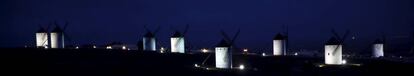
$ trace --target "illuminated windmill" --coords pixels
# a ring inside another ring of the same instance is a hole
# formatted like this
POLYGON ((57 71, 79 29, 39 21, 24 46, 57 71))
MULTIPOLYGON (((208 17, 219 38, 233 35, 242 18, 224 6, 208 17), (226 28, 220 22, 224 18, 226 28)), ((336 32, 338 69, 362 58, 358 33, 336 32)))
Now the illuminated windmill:
POLYGON ((238 30, 234 37, 231 40, 229 37, 224 31, 221 31, 222 36, 223 34, 224 39, 220 41, 220 43, 216 46, 215 51, 215 58, 216 68, 229 69, 233 68, 232 67, 232 56, 233 51, 237 50, 234 47, 234 43, 239 34, 240 30, 238 30))
POLYGON ((183 33, 179 33, 181 32, 177 30, 176 31, 171 37, 171 52, 174 53, 185 53, 185 38, 184 40, 185 35, 187 32, 189 25, 187 25, 183 33))
POLYGON ((273 55, 279 56, 284 55, 286 55, 286 37, 279 33, 279 34, 276 35, 273 39, 273 55))
POLYGON ((378 58, 379 57, 383 57, 384 55, 384 42, 381 40, 378 39, 374 41, 372 47, 372 57, 378 58))
POLYGON ((157 32, 159 31, 160 27, 159 27, 154 31, 150 31, 145 25, 144 27, 147 32, 144 36, 143 39, 143 50, 146 51, 156 51, 156 37, 155 37, 157 32))
POLYGON ((332 30, 333 35, 334 33, 334 38, 333 36, 330 40, 329 39, 325 45, 325 64, 338 65, 343 64, 342 61, 342 57, 343 43, 349 33, 349 31, 346 32, 342 38, 337 34, 335 30, 332 30))
POLYGON ((69 24, 66 20, 66 22, 63 28, 63 29, 59 27, 61 26, 57 23, 59 22, 55 22, 55 27, 50 34, 51 49, 52 48, 65 48, 65 37, 67 36, 65 32, 66 29, 69 24))
POLYGON ((378 58, 379 57, 383 57, 384 55, 384 48, 385 40, 385 36, 383 33, 382 39, 377 39, 373 42, 372 47, 372 57, 378 58))
POLYGON ((48 48, 49 44, 48 46, 49 42, 48 34, 47 29, 50 27, 48 27, 45 29, 39 24, 40 29, 36 32, 36 47, 39 48, 48 48))

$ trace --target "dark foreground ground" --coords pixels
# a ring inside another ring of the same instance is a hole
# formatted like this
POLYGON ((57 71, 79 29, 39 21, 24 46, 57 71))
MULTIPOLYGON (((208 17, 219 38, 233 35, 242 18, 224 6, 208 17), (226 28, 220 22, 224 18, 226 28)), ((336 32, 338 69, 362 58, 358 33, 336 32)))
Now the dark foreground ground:
MULTIPOLYGON (((316 65, 323 62, 323 58, 316 58, 293 56, 282 56, 284 57, 268 56, 265 57, 253 55, 234 55, 234 65, 244 64, 247 68, 244 70, 208 70, 194 67, 194 64, 200 64, 210 54, 175 54, 148 52, 115 50, 93 49, 70 50, 56 49, 43 50, 39 49, 0 49, 1 63, 0 67, 1 71, 0 76, 7 76, 27 75, 36 76, 80 76, 143 76, 183 76, 232 76, 236 75, 241 76, 359 76, 392 75, 400 76, 401 75, 407 76, 414 75, 414 64, 397 61, 389 61, 381 59, 355 59, 347 58, 348 62, 362 64, 362 66, 330 66, 320 67, 316 65)), ((214 53, 207 61, 206 65, 214 66, 214 53)))

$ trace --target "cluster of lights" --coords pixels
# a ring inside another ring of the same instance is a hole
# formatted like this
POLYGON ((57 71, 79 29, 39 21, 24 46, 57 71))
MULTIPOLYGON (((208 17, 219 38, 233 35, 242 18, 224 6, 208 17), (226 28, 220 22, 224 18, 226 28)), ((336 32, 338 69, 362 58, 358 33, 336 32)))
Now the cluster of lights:
POLYGON ((163 47, 160 48, 160 53, 165 53, 165 48, 163 47))
POLYGON ((106 49, 112 49, 112 47, 111 46, 107 46, 106 49))
POLYGON ((201 51, 204 53, 208 53, 209 51, 210 50, 203 48, 205 49, 201 49, 201 51))

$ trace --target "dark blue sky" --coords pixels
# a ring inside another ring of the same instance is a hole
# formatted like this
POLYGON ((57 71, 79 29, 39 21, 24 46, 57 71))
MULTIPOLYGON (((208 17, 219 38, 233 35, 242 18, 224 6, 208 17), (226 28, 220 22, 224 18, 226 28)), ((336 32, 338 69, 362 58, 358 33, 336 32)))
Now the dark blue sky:
POLYGON ((69 19, 70 25, 65 32, 75 41, 81 44, 93 42, 98 44, 102 44, 113 41, 119 41, 130 44, 135 44, 140 39, 144 33, 143 25, 148 24, 151 29, 161 26, 161 30, 157 36, 165 45, 169 44, 169 37, 172 33, 171 26, 183 29, 186 23, 191 25, 187 37, 189 44, 201 47, 209 47, 214 45, 223 37, 219 34, 219 30, 222 29, 232 34, 240 27, 241 33, 237 43, 242 47, 248 47, 271 48, 271 39, 277 33, 283 31, 282 26, 287 25, 290 29, 290 42, 292 48, 321 49, 324 42, 332 36, 331 29, 334 28, 339 32, 343 32, 347 29, 351 30, 352 36, 356 36, 356 40, 349 40, 347 44, 360 48, 368 47, 368 44, 380 36, 381 32, 385 32, 392 46, 407 45, 410 41, 410 34, 414 27, 414 1, 410 0, 2 0, 0 3, 1 47, 20 47, 26 44, 34 45, 35 41, 34 33, 38 28, 38 24, 46 25, 56 20, 63 22, 69 19))

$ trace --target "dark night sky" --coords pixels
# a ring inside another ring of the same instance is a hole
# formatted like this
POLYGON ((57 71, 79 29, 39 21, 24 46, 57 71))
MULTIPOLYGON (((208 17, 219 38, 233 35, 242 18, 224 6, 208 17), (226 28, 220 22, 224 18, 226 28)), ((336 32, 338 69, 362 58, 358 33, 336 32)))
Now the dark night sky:
POLYGON ((210 47, 216 44, 222 37, 219 33, 220 28, 232 34, 240 27, 241 33, 237 43, 242 47, 271 48, 271 40, 274 35, 279 32, 283 32, 282 25, 288 25, 290 29, 290 34, 291 48, 317 49, 321 49, 324 42, 332 36, 330 29, 335 28, 339 32, 344 33, 345 29, 350 29, 356 40, 349 39, 347 43, 356 48, 364 48, 375 39, 380 36, 381 32, 385 32, 393 49, 397 46, 410 44, 410 35, 414 27, 414 1, 410 0, 1 0, 0 5, 1 44, 0 47, 20 47, 24 45, 34 45, 35 41, 34 32, 40 28, 36 25, 41 24, 45 26, 51 22, 58 20, 63 24, 65 20, 69 20, 71 25, 66 30, 67 34, 71 36, 72 40, 82 44, 93 42, 98 44, 102 44, 113 41, 119 41, 130 44, 135 44, 141 37, 144 33, 143 25, 148 24, 150 29, 154 29, 158 26, 162 26, 161 30, 157 36, 165 45, 169 44, 169 37, 172 32, 171 26, 183 29, 187 23, 191 25, 187 37, 189 44, 201 47, 210 47))

